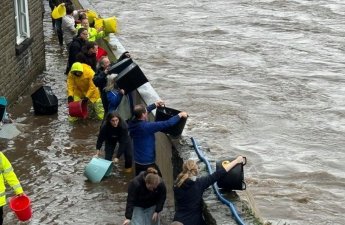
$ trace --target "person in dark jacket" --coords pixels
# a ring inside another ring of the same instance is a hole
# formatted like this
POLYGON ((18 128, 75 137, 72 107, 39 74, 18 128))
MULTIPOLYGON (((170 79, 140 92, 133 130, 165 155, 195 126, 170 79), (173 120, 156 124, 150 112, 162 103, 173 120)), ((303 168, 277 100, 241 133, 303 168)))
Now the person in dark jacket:
POLYGON ((98 68, 95 75, 93 79, 94 84, 97 86, 101 94, 102 104, 103 102, 104 112, 107 113, 108 111, 108 104, 107 95, 104 89, 106 86, 107 82, 107 78, 108 70, 111 64, 110 60, 109 60, 108 56, 102 56, 98 63, 98 68))
POLYGON ((160 176, 158 175, 158 171, 151 167, 142 172, 132 180, 130 182, 128 187, 128 191, 126 209, 125 216, 126 218, 122 225, 159 225, 160 223, 159 213, 162 211, 166 198, 166 187, 160 176))
POLYGON ((69 47, 68 56, 68 60, 66 69, 65 74, 68 74, 70 71, 71 67, 73 64, 73 63, 77 62, 76 57, 77 56, 79 52, 81 52, 83 46, 87 43, 88 37, 88 33, 87 29, 83 28, 80 28, 77 33, 77 36, 73 38, 73 39, 69 47))
POLYGON ((214 172, 210 175, 205 176, 197 178, 196 177, 198 174, 198 166, 194 160, 188 160, 184 162, 182 172, 178 176, 175 182, 174 188, 175 206, 175 210, 174 221, 182 223, 184 225, 206 225, 205 221, 202 214, 202 197, 205 190, 214 183, 221 179, 231 169, 238 164, 243 163, 243 157, 239 155, 236 159, 230 162, 225 160, 223 163, 223 168, 214 172))
POLYGON ((186 112, 182 112, 166 121, 148 122, 148 114, 154 109, 159 106, 163 106, 165 102, 159 100, 152 104, 146 107, 142 104, 135 106, 134 111, 134 120, 129 121, 129 129, 130 135, 133 141, 135 168, 136 175, 138 175, 141 171, 145 171, 148 167, 153 167, 157 169, 160 175, 161 175, 160 171, 158 167, 155 162, 155 133, 166 129, 178 123, 182 117, 186 118, 188 116, 186 112))
POLYGON ((81 51, 77 54, 76 59, 77 62, 79 62, 87 64, 95 71, 97 71, 96 64, 97 66, 97 62, 96 55, 98 46, 95 42, 91 41, 92 42, 88 41, 82 46, 81 51))
POLYGON ((119 143, 119 147, 114 161, 116 164, 123 153, 125 157, 125 172, 132 172, 132 144, 128 134, 127 123, 121 119, 121 117, 115 112, 109 112, 106 117, 105 123, 101 126, 97 141, 96 146, 97 151, 95 156, 99 158, 100 152, 102 145, 105 141, 105 159, 111 161, 112 161, 113 156, 116 145, 119 143))

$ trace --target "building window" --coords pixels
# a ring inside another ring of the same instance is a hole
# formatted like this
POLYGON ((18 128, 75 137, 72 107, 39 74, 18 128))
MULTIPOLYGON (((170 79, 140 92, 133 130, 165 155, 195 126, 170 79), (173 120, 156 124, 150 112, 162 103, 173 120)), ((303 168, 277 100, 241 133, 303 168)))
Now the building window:
POLYGON ((28 0, 14 0, 15 7, 15 11, 16 31, 16 41, 17 45, 21 44, 24 40, 30 37, 29 17, 28 8, 28 0))

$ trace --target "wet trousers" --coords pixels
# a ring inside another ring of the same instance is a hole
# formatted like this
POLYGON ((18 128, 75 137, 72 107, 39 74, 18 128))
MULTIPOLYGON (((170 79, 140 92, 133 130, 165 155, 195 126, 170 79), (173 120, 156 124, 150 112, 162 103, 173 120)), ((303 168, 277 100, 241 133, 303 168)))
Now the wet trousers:
MULTIPOLYGON (((116 143, 111 143, 106 141, 105 144, 105 159, 111 161, 112 161, 113 155, 116 147, 116 143)), ((130 145, 132 144, 129 142, 124 151, 125 164, 125 168, 131 168, 132 166, 132 153, 131 151, 132 149, 130 145)), ((118 158, 123 154, 119 152, 118 151, 117 158, 118 158)))
MULTIPOLYGON (((95 116, 98 120, 103 120, 104 116, 104 111, 102 103, 101 98, 100 98, 95 101, 97 102, 92 103, 90 100, 88 103, 88 108, 92 111, 94 112, 95 116)), ((73 117, 69 116, 69 118, 68 118, 70 122, 74 122, 78 120, 80 118, 76 117, 73 117)), ((75 102, 76 101, 80 101, 81 99, 81 98, 77 96, 73 96, 75 102)))
POLYGON ((156 206, 153 206, 149 208, 135 207, 134 207, 131 221, 131 225, 160 225, 160 220, 158 216, 158 220, 155 222, 152 221, 152 216, 155 211, 156 206))

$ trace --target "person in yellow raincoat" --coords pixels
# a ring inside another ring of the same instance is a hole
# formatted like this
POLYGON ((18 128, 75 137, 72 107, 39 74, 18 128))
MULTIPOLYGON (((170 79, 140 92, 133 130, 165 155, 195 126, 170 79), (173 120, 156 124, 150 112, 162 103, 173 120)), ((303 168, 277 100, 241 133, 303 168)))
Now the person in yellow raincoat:
POLYGON ((78 24, 76 28, 77 28, 77 30, 82 27, 86 28, 88 31, 88 41, 96 41, 98 39, 105 37, 105 33, 102 28, 98 30, 95 28, 89 26, 89 22, 87 18, 81 20, 81 24, 78 24))
MULTIPOLYGON (((67 82, 68 102, 78 101, 82 99, 87 100, 89 104, 94 110, 96 114, 97 119, 103 120, 104 115, 104 111, 99 91, 97 87, 93 84, 93 78, 95 73, 88 64, 77 62, 72 65, 72 66, 67 78, 67 82)), ((78 119, 73 117, 68 118, 72 122, 78 119)))
POLYGON ((11 186, 14 191, 15 195, 23 195, 24 193, 20 183, 13 169, 11 164, 5 155, 0 151, 0 174, 1 172, 0 179, 0 225, 4 224, 3 223, 3 206, 6 205, 6 191, 5 182, 11 186))

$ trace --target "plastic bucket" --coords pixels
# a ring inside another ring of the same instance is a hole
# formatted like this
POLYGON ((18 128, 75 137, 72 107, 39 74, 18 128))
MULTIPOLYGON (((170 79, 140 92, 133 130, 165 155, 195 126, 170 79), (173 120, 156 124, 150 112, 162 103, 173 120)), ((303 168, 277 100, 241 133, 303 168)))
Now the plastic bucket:
POLYGON ((79 101, 70 102, 68 105, 69 109, 69 115, 73 117, 77 117, 85 119, 87 117, 88 113, 87 105, 87 101, 83 100, 79 101))
POLYGON ((117 21, 116 17, 111 17, 107 18, 104 18, 103 21, 104 27, 104 31, 107 33, 116 33, 117 31, 117 21))
POLYGON ((29 197, 25 195, 21 195, 23 196, 16 196, 11 198, 9 204, 12 211, 14 211, 14 212, 20 221, 25 221, 29 220, 32 216, 31 202, 29 197))
POLYGON ((99 158, 93 158, 88 164, 85 168, 84 174, 91 182, 95 183, 99 183, 105 176, 109 176, 112 170, 113 166, 113 163, 114 162, 99 158))
MULTIPOLYGON (((245 190, 246 188, 246 184, 244 181, 244 172, 243 167, 246 163, 246 159, 244 156, 244 162, 235 166, 224 176, 217 182, 218 187, 221 188, 226 191, 239 190, 245 190)), ((216 170, 218 170, 222 167, 222 163, 224 160, 222 161, 218 161, 216 164, 216 170)), ((235 159, 236 158, 230 158, 225 160, 231 161, 235 159)))
POLYGON ((2 96, 0 96, 0 105, 7 106, 7 101, 6 97, 2 96))
POLYGON ((104 27, 103 23, 103 19, 101 18, 94 18, 94 28, 98 30, 99 29, 104 27))
POLYGON ((87 10, 86 14, 90 25, 91 24, 93 23, 95 18, 98 18, 98 16, 96 12, 92 10, 87 10))
MULTIPOLYGON (((166 107, 157 107, 155 121, 165 121, 173 117, 182 111, 166 107)), ((163 130, 163 132, 171 135, 172 136, 177 137, 181 135, 182 133, 187 120, 187 118, 180 118, 179 122, 173 126, 168 128, 165 130, 163 130)))
POLYGON ((51 14, 51 15, 53 19, 57 19, 61 18, 66 15, 66 8, 63 2, 62 4, 61 4, 54 8, 51 14))

